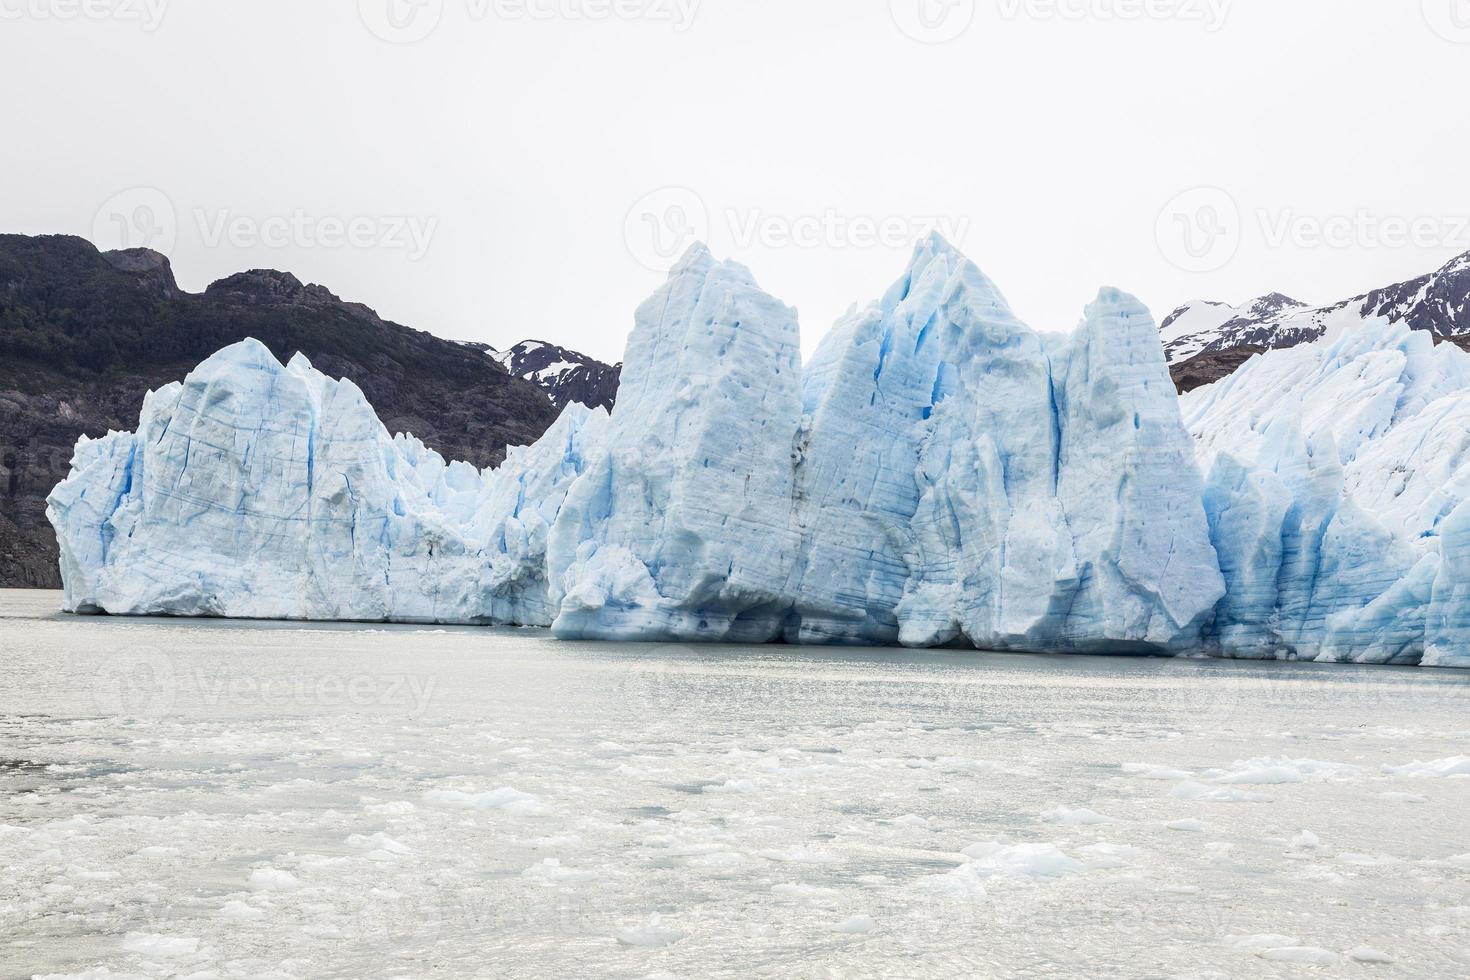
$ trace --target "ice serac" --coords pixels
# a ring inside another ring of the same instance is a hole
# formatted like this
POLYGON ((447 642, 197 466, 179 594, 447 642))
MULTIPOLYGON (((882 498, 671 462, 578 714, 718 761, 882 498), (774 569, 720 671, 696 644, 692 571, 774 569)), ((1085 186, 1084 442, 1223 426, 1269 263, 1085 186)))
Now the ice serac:
POLYGON ((806 539, 793 583, 794 611, 786 636, 794 642, 861 642, 938 646, 963 639, 988 648, 1164 651, 1198 641, 1201 625, 1223 590, 1200 496, 1201 486, 1153 321, 1136 300, 1105 290, 1075 336, 1049 342, 1017 319, 992 281, 937 235, 920 243, 907 274, 873 307, 840 320, 807 369, 804 406, 809 415, 797 478, 797 508, 806 539))
POLYGON ((572 402, 536 445, 510 449, 504 464, 483 480, 475 498, 467 502, 456 518, 466 523, 466 539, 476 544, 483 559, 480 569, 478 621, 489 623, 549 627, 557 615, 557 603, 552 600, 546 570, 549 539, 570 488, 603 447, 611 423, 607 411, 572 402))
POLYGON ((903 643, 914 646, 939 645, 963 638, 992 647, 1041 649, 1059 636, 1065 616, 1057 613, 1051 598, 1059 585, 1075 581, 1073 539, 1058 495, 1061 433, 1050 359, 1043 338, 1017 319, 995 285, 968 261, 961 261, 946 290, 932 330, 944 353, 915 471, 922 497, 914 519, 910 559, 913 569, 900 610, 903 643))
POLYGON ((803 537, 801 555, 787 588, 794 607, 785 635, 790 642, 891 645, 900 637, 897 609, 910 575, 911 524, 920 498, 914 470, 926 422, 933 410, 943 369, 946 300, 956 288, 964 259, 935 237, 920 244, 908 272, 876 305, 844 316, 823 341, 804 374, 803 407, 808 417, 801 442, 795 506, 803 537))
POLYGON ((552 629, 562 638, 764 642, 780 636, 788 604, 783 593, 802 538, 792 518, 794 448, 801 415, 799 340, 795 312, 759 289, 749 271, 733 262, 717 263, 702 245, 686 253, 663 288, 640 307, 628 345, 618 402, 605 445, 570 490, 549 540, 548 573, 559 612, 552 629))
MULTIPOLYGON (((536 522, 503 501, 512 489, 466 464, 450 464, 411 437, 390 438, 355 384, 326 378, 299 355, 283 367, 262 344, 249 339, 211 356, 183 381, 148 396, 136 434, 119 433, 79 445, 71 476, 51 494, 48 513, 60 540, 67 609, 83 612, 437 623, 481 623, 535 620, 538 601, 545 619, 544 583, 533 573, 510 574, 506 564, 536 563, 536 522)), ((563 455, 551 466, 544 451, 535 460, 547 466, 538 488, 540 508, 555 506, 554 484, 570 484, 563 455)), ((571 411, 558 427, 564 441, 596 415, 571 411)), ((502 472, 507 480, 522 476, 533 453, 518 457, 502 472)))
POLYGON ((1057 608, 1068 611, 1060 632, 1065 646, 1083 650, 1146 648, 1177 649, 1196 646, 1202 626, 1225 591, 1202 502, 1202 483, 1151 315, 1137 298, 1106 288, 1087 309, 1085 320, 1066 346, 1052 355, 1061 432, 1058 495, 1073 535, 1077 572, 1075 591, 1057 590, 1057 608))

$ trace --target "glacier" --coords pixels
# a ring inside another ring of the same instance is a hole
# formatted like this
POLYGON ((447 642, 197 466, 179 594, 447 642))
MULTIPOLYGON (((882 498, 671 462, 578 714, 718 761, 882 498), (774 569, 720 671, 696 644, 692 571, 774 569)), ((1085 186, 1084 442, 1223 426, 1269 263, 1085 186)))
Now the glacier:
POLYGON ((1102 289, 1072 332, 1045 334, 1022 323, 987 276, 940 236, 921 240, 904 275, 876 301, 841 318, 803 367, 797 312, 762 290, 749 270, 694 245, 636 314, 614 412, 571 404, 543 438, 490 471, 446 461, 410 435, 389 435, 356 385, 324 376, 299 355, 284 365, 254 340, 228 347, 145 401, 137 430, 79 443, 70 476, 51 493, 48 512, 60 542, 66 607, 70 612, 548 627, 561 639, 975 647, 1011 651, 1162 654, 1470 666, 1470 355, 1405 326, 1376 321, 1251 361, 1229 378, 1180 398, 1171 381, 1157 325, 1142 303, 1120 290, 1102 289))
POLYGON ((299 355, 283 366, 261 343, 249 339, 209 357, 186 380, 148 394, 137 431, 79 443, 71 475, 49 496, 48 515, 58 533, 67 610, 119 614, 449 623, 551 623, 543 564, 547 539, 566 491, 579 473, 585 447, 600 440, 608 415, 573 405, 534 448, 513 450, 493 481, 467 463, 447 463, 411 436, 390 437, 355 384, 326 378, 299 355))
POLYGON ((1470 595, 1463 586, 1470 549, 1470 464, 1470 354, 1401 323, 1372 317, 1345 325, 1316 342, 1255 357, 1234 374, 1181 398, 1184 419, 1195 437, 1206 478, 1205 502, 1228 591, 1205 635, 1210 652, 1223 656, 1470 668, 1470 595))

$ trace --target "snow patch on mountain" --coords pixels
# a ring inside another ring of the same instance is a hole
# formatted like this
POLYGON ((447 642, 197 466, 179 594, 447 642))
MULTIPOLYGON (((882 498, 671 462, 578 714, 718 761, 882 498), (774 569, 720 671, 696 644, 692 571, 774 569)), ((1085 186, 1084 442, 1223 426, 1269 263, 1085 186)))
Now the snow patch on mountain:
POLYGON ((1189 303, 1174 311, 1161 325, 1161 336, 1170 365, 1177 365, 1197 356, 1248 346, 1277 350, 1337 335, 1370 320, 1383 319, 1442 337, 1470 336, 1470 252, 1456 258, 1434 273, 1387 287, 1328 306, 1313 307, 1276 292, 1238 307, 1216 302, 1200 301, 1189 303))
POLYGON ((609 365, 579 352, 541 341, 527 340, 502 351, 487 347, 486 353, 513 375, 531 381, 547 393, 556 407, 562 409, 573 403, 611 411, 616 401, 622 364, 609 365))

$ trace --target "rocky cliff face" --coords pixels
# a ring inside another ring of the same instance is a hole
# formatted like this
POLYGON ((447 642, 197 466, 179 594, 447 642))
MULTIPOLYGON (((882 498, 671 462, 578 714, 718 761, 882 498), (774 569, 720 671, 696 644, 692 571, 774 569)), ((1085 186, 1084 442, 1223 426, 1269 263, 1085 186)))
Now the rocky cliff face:
POLYGON ((447 457, 487 466, 501 462, 506 446, 533 444, 556 419, 557 409, 537 386, 500 369, 475 350, 384 320, 364 305, 342 301, 323 286, 304 284, 288 273, 260 269, 229 277, 197 295, 179 290, 166 257, 143 249, 103 254, 80 237, 0 235, 0 587, 59 587, 55 539, 44 515, 44 496, 66 475, 76 439, 133 427, 146 392, 182 378, 212 352, 250 336, 260 339, 280 360, 304 352, 322 372, 356 382, 391 431, 410 431, 447 457))

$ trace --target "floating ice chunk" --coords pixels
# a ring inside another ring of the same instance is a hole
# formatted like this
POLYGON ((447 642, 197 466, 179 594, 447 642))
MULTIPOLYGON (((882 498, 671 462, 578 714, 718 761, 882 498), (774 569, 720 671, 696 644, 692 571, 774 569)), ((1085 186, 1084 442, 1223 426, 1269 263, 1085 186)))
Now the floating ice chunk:
POLYGON ((1308 830, 1304 830, 1292 840, 1292 846, 1297 849, 1304 850, 1315 850, 1321 847, 1321 843, 1320 838, 1314 833, 1308 830))
POLYGON ((1174 831, 1199 833, 1207 831, 1207 826, 1204 821, 1190 818, 1171 822, 1166 825, 1167 829, 1174 831))
POLYGON ((1063 807, 1042 813, 1041 818, 1044 822, 1063 825, 1075 826, 1098 825, 1117 823, 1116 819, 1108 817, 1086 808, 1071 809, 1063 807))
POLYGON ((1143 856, 1145 852, 1136 846, 1107 843, 1099 843, 1081 848, 1080 852, 1088 870, 1104 870, 1121 868, 1143 856))
POLYGON ((1365 946, 1360 946, 1346 952, 1345 955, 1350 959, 1356 962, 1370 964, 1392 964, 1397 961, 1393 956, 1371 947, 1365 946))
POLYGON ((262 919, 266 914, 264 910, 257 908, 239 900, 230 900, 223 905, 218 914, 223 918, 241 922, 262 919))
POLYGON ((758 851, 757 856, 774 862, 785 863, 818 864, 835 862, 839 860, 838 856, 824 849, 804 846, 795 846, 790 848, 780 849, 769 849, 758 851))
POLYGON ((548 807, 535 795, 505 787, 492 791, 478 794, 451 790, 433 790, 425 792, 424 798, 426 802, 484 810, 499 810, 518 816, 540 816, 550 812, 548 807))
POLYGON ((722 851, 716 851, 711 853, 690 858, 686 864, 692 869, 719 874, 731 873, 742 867, 745 861, 744 856, 736 852, 722 851))
POLYGON ((1053 844, 1011 844, 992 842, 973 845, 964 850, 964 855, 972 859, 974 868, 984 876, 1040 878, 1083 873, 1087 870, 1085 865, 1070 857, 1053 844))
POLYGON ((527 842, 529 847, 539 850, 557 850, 580 847, 584 840, 577 834, 562 834, 534 838, 527 842))
POLYGON ((870 933, 876 929, 876 922, 870 917, 866 915, 854 915, 832 927, 832 932, 856 935, 864 935, 870 933))
POLYGON ((1385 765, 1381 768, 1384 774, 1417 778, 1443 778, 1463 776, 1470 776, 1470 757, 1460 756, 1426 762, 1420 761, 1397 767, 1385 765))
POLYGON ((1255 802, 1271 802, 1273 798, 1267 795, 1226 787, 1208 785, 1194 781, 1189 781, 1180 784, 1173 789, 1170 795, 1175 799, 1192 801, 1226 803, 1255 802))
POLYGON ((1380 794, 1379 798, 1387 802, 1392 802, 1412 804, 1424 804, 1428 802, 1428 798, 1422 795, 1409 793, 1397 792, 1386 792, 1380 794))
POLYGON ((932 823, 930 819, 913 814, 909 814, 887 821, 892 826, 909 829, 924 830, 931 830, 932 823))
POLYGON ((1273 934, 1250 935, 1227 937, 1222 940, 1225 945, 1244 950, 1261 951, 1272 949, 1295 947, 1299 945, 1299 940, 1295 937, 1273 934))
POLYGON ((676 944, 690 935, 685 931, 662 925, 662 917, 658 914, 653 914, 646 925, 619 929, 613 934, 616 941, 622 945, 641 948, 663 948, 676 944))
POLYGON ((1214 782, 1230 785, 1274 785, 1326 780, 1351 778, 1361 774, 1358 766, 1304 759, 1269 758, 1258 758, 1234 763, 1233 772, 1217 777, 1214 782))
POLYGON ((559 859, 546 859, 522 871, 522 877, 548 887, 566 884, 583 883, 597 880, 601 876, 595 871, 579 870, 563 866, 559 859))
POLYGON ((119 878, 119 873, 112 871, 94 871, 75 865, 70 865, 67 870, 67 877, 83 881, 103 881, 119 878))
POLYGON ((837 898, 839 893, 832 889, 809 885, 802 883, 785 883, 772 886, 770 890, 775 897, 803 901, 828 901, 837 898))
POLYGON ((123 942, 122 947, 125 951, 153 957, 172 958, 191 956, 197 953, 200 943, 197 938, 175 937, 158 934, 128 933, 123 942))
POLYGON ((985 884, 985 877, 974 863, 968 863, 944 874, 927 876, 918 883, 918 889, 931 895, 956 902, 978 903, 987 899, 988 893, 985 884))
POLYGON ((1329 966, 1337 964, 1340 958, 1335 952, 1315 947, 1286 947, 1265 950, 1257 954, 1267 961, 1309 966, 1329 966))
POLYGON ((1375 855, 1349 852, 1338 854, 1338 860, 1346 864, 1365 867, 1376 867, 1396 865, 1402 863, 1399 859, 1389 855, 1381 854, 1375 855))
POLYGON ((1164 781, 1175 781, 1194 779, 1196 774, 1187 770, 1175 769, 1147 764, 1124 764, 1122 768, 1125 773, 1146 779, 1164 781))
POLYGON ((292 892, 298 890, 301 886, 299 880, 291 873, 283 870, 272 868, 263 868, 252 871, 249 877, 249 884, 252 890, 260 892, 292 892))
POLYGON ((403 816, 413 812, 417 809, 415 805, 408 801, 392 801, 392 802, 364 805, 364 811, 370 814, 392 816, 403 816))
POLYGON ((370 835, 352 834, 344 841, 348 846, 356 849, 367 850, 376 853, 380 852, 390 859, 413 855, 413 850, 381 832, 370 835))

